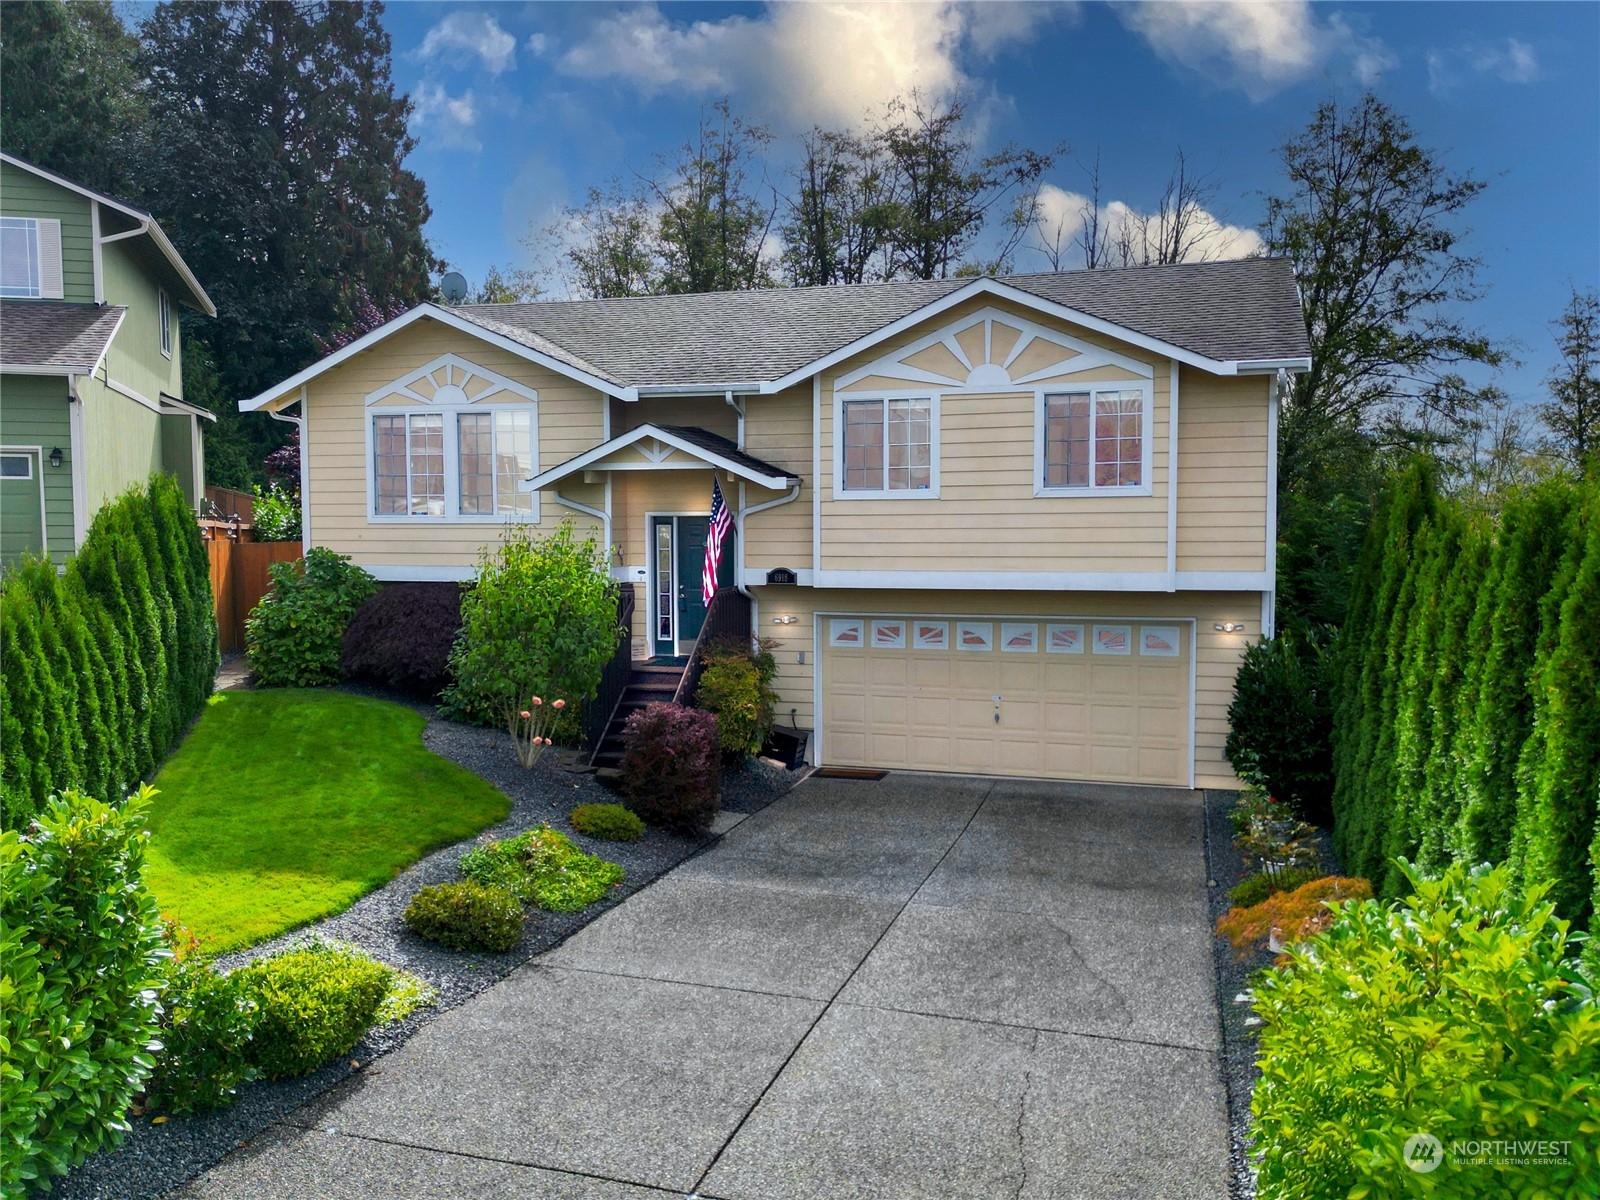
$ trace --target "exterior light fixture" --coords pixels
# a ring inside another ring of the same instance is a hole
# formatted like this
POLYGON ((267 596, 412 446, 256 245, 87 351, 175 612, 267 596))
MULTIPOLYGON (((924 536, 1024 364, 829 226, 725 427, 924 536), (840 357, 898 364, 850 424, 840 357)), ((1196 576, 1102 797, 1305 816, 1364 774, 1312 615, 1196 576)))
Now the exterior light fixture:
POLYGON ((60 468, 63 464, 63 450, 59 447, 53 447, 49 455, 49 463, 52 468, 60 468))
POLYGON ((781 615, 773 618, 773 624, 778 625, 791 625, 798 622, 798 617, 791 615, 781 615))
POLYGON ((1214 629, 1221 632, 1230 633, 1242 632, 1245 628, 1244 622, 1222 622, 1214 624, 1214 629))

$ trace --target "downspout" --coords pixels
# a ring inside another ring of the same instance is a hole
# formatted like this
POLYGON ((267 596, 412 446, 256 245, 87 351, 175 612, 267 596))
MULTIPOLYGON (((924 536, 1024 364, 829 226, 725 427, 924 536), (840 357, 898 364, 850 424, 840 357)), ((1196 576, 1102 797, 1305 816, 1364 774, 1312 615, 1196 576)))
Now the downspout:
POLYGON ((745 450, 745 408, 743 402, 736 399, 732 390, 727 390, 725 394, 725 402, 737 413, 737 425, 736 444, 740 450, 745 450))
MULTIPOLYGON (((612 541, 612 524, 610 515, 606 511, 592 507, 564 496, 560 491, 554 491, 553 496, 557 502, 569 508, 599 520, 602 525, 603 543, 607 548, 606 554, 609 560, 612 541)), ((608 575, 610 570, 608 561, 608 575)))
POLYGON ((87 490, 84 403, 79 387, 81 376, 69 373, 67 377, 69 396, 69 449, 71 454, 70 482, 73 505, 73 552, 80 548, 86 534, 89 521, 87 490))
POLYGON ((749 507, 744 507, 745 483, 740 481, 740 508, 735 519, 737 548, 735 577, 737 590, 752 602, 752 625, 759 630, 759 603, 745 584, 745 521, 747 517, 756 513, 792 502, 799 497, 802 485, 798 482, 785 496, 749 507))

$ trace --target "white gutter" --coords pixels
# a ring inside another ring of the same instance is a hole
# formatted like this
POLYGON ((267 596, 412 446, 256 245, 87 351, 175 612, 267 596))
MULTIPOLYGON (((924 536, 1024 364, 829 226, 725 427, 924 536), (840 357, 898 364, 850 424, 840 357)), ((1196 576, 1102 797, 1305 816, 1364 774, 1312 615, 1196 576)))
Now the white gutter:
POLYGON ((295 426, 298 434, 300 450, 300 504, 302 531, 302 552, 308 555, 311 548, 311 534, 309 492, 309 448, 306 433, 306 389, 302 386, 296 401, 300 404, 302 416, 296 417, 288 416, 277 410, 267 410, 267 414, 274 419, 295 426))
POLYGON ((725 391, 725 401, 729 407, 733 408, 737 415, 737 432, 736 443, 739 450, 745 451, 745 407, 743 403, 735 400, 733 391, 730 389, 725 391))
POLYGON ((552 490, 552 495, 557 502, 576 511, 595 518, 602 523, 603 540, 608 560, 608 574, 609 568, 610 548, 612 544, 612 519, 609 513, 574 500, 564 495, 558 490, 552 490))

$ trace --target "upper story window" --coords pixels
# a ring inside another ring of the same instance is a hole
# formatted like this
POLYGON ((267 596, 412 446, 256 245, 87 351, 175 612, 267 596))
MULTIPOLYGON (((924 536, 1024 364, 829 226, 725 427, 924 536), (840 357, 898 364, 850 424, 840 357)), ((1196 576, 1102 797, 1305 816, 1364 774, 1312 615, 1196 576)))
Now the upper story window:
POLYGON ((848 399, 842 402, 842 490, 849 493, 887 495, 928 495, 935 489, 936 425, 934 400, 927 397, 848 399))
POLYGON ((158 289, 158 307, 159 339, 161 352, 168 357, 172 357, 172 327, 170 299, 165 289, 158 289))
POLYGON ((1123 386, 1112 388, 1093 388, 1041 395, 1040 490, 1072 490, 1143 489, 1148 486, 1147 435, 1149 392, 1147 388, 1123 386))
POLYGON ((0 297, 59 299, 64 297, 61 252, 60 220, 45 218, 0 217, 0 297))
POLYGON ((535 473, 537 458, 536 392, 454 355, 447 355, 368 395, 371 518, 386 521, 537 521, 537 498, 518 485, 535 473))

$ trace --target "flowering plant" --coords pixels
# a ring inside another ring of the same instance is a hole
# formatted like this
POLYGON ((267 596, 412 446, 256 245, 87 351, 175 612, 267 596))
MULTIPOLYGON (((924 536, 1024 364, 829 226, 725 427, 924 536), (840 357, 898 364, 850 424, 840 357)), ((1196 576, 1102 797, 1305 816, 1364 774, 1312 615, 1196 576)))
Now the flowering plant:
POLYGON ((556 725, 560 711, 566 707, 565 699, 557 699, 547 706, 540 696, 534 695, 527 706, 519 710, 511 719, 510 730, 519 763, 525 768, 531 769, 549 746, 553 745, 553 740, 549 735, 556 725))

